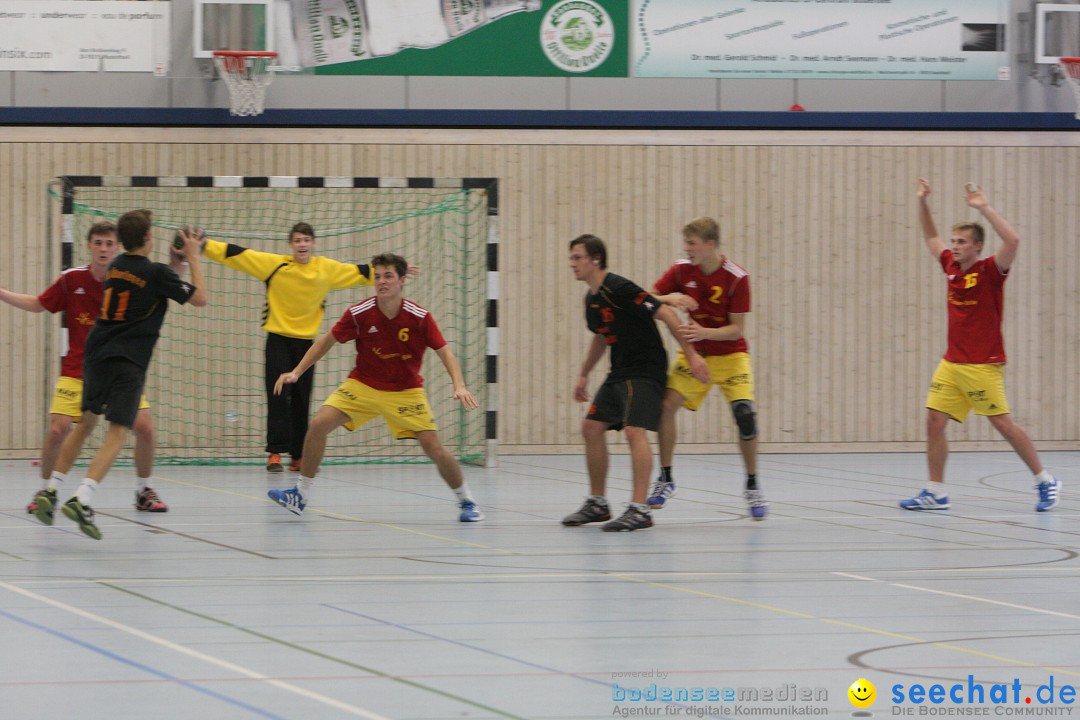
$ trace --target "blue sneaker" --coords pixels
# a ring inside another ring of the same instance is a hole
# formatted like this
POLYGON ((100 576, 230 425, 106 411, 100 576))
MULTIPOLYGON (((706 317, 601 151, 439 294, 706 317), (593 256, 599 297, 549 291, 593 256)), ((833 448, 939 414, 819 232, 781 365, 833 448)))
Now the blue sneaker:
POLYGON ((768 511, 768 505, 760 489, 751 489, 747 488, 744 493, 744 497, 748 503, 751 516, 755 521, 762 521, 766 518, 768 511))
POLYGON ((268 491, 268 497, 276 502, 280 505, 296 515, 301 515, 306 507, 306 503, 301 498, 298 488, 294 487, 287 490, 272 489, 268 491))
POLYGON ((462 500, 459 505, 461 511, 459 517, 459 522, 478 522, 484 519, 484 515, 473 500, 462 500))
POLYGON ((939 497, 925 489, 913 498, 905 500, 899 502, 899 506, 904 509, 913 510, 946 510, 950 508, 949 500, 947 495, 939 497))
POLYGON ((677 491, 674 481, 665 481, 658 478, 655 483, 651 495, 647 498, 646 503, 650 509, 660 509, 666 506, 667 499, 673 498, 677 491))
POLYGON ((1059 501, 1059 495, 1062 484, 1063 483, 1052 477, 1049 481, 1041 482, 1033 486, 1038 490, 1039 496, 1039 500, 1036 504, 1035 508, 1037 512, 1044 512, 1049 510, 1057 505, 1059 501))

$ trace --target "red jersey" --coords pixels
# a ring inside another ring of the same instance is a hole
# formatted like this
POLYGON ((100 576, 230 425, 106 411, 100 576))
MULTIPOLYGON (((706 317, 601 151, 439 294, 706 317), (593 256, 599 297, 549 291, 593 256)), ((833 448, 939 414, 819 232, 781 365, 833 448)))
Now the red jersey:
POLYGON ((349 377, 378 390, 399 391, 422 387, 423 379, 419 373, 424 353, 427 348, 438 350, 445 346, 446 342, 432 316, 427 310, 408 300, 403 300, 397 316, 392 319, 386 317, 378 306, 376 298, 372 297, 348 308, 331 330, 335 339, 341 342, 355 341, 357 351, 356 364, 349 377))
MULTIPOLYGON (((700 267, 685 259, 676 261, 655 284, 656 294, 665 295, 675 292, 680 292, 694 298, 698 304, 698 309, 690 313, 695 322, 707 328, 720 328, 731 324, 729 317, 730 313, 748 313, 751 307, 751 295, 748 272, 722 256, 720 265, 713 273, 706 275, 700 267)), ((695 342, 694 347, 702 356, 723 355, 748 351, 748 345, 745 336, 733 341, 714 341, 710 340, 695 342)))
POLYGON ((52 313, 64 311, 66 318, 68 348, 62 360, 61 375, 78 379, 83 378, 83 364, 86 339, 101 311, 104 283, 94 278, 88 266, 65 270, 59 278, 37 298, 45 309, 52 313))
POLYGON ((940 256, 941 265, 948 278, 948 346, 944 359, 950 362, 965 364, 996 364, 1007 362, 1001 330, 1004 297, 1003 288, 1008 275, 999 269, 993 256, 978 261, 964 273, 950 251, 945 249, 940 256))

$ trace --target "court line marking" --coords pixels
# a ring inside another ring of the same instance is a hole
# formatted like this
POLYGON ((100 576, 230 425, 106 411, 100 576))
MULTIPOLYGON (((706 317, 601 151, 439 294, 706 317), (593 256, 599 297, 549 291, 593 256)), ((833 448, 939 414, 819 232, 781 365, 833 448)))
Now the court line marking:
MULTIPOLYGON (((1080 672, 1072 672, 1061 668, 1038 664, 941 642, 933 642, 910 636, 848 622, 808 614, 750 601, 643 579, 628 575, 614 575, 630 582, 643 584, 689 594, 721 600, 803 619, 807 619, 869 633, 937 647, 1002 662, 1014 666, 1036 668, 1080 677, 1080 672)), ((876 582, 884 582, 858 576, 851 576, 858 579, 876 582)))
POLYGON ((14 593, 19 594, 85 619, 111 628, 165 648, 249 678, 256 679, 283 690, 368 720, 391 720, 381 715, 280 680, 276 680, 271 677, 245 667, 175 643, 152 634, 13 585, 0 580, 0 587, 14 593))
MULTIPOLYGON (((584 674, 568 672, 469 643, 442 636, 409 626, 396 623, 328 603, 321 603, 322 606, 351 616, 363 618, 381 625, 394 628, 417 635, 489 655, 533 668, 545 671, 549 674, 567 677, 573 677, 610 688, 610 683, 605 681, 588 677, 584 674)), ((609 673, 600 672, 595 674, 603 676, 609 673)))
MULTIPOLYGON (((363 518, 317 509, 308 509, 304 513, 311 513, 330 518, 339 519, 392 529, 432 539, 488 550, 502 554, 514 554, 514 552, 479 543, 471 542, 425 532, 393 524, 370 520, 363 518)), ((175 484, 199 489, 206 490, 276 505, 273 501, 267 498, 185 481, 155 475, 154 478, 175 484)))
MULTIPOLYGON (((611 687, 610 679, 605 681, 582 674, 570 673, 476 645, 434 634, 408 626, 384 620, 380 618, 322 602, 323 606, 346 614, 366 619, 381 625, 398 629, 424 637, 482 653, 530 667, 547 671, 558 676, 574 678, 596 685, 600 685, 607 688, 611 687)), ((672 707, 685 708, 690 706, 681 703, 668 700, 663 700, 664 705, 672 707)))
POLYGON ((269 635, 202 613, 110 583, 98 581, 97 584, 166 608, 185 614, 300 652, 334 663, 362 671, 379 678, 389 680, 473 707, 481 709, 512 720, 526 720, 518 716, 461 696, 378 670, 269 635))
POLYGON ((158 525, 98 510, 97 515, 104 516, 129 523, 159 532, 189 539, 226 549, 259 557, 264 559, 275 560, 280 558, 255 551, 204 538, 165 526, 158 525))
MULTIPOLYGON (((579 579, 594 579, 616 576, 612 572, 591 570, 556 572, 532 572, 520 569, 516 572, 496 572, 503 566, 485 566, 494 569, 491 573, 401 574, 375 574, 308 576, 304 575, 270 576, 237 575, 215 576, 152 577, 47 578, 30 577, 17 580, 8 575, 8 581, 15 584, 39 586, 70 585, 85 583, 124 583, 134 585, 149 585, 183 583, 234 584, 245 583, 300 584, 316 582, 350 583, 357 582, 410 582, 477 580, 492 581, 579 579)), ((817 570, 813 571, 643 571, 634 573, 637 578, 654 577, 672 579, 747 578, 753 580, 786 580, 796 577, 800 579, 825 573, 885 583, 890 581, 865 577, 838 571, 817 570)), ((982 568, 902 569, 881 570, 891 575, 902 575, 915 573, 951 574, 1017 572, 1022 573, 1071 574, 1080 575, 1080 568, 1031 565, 1009 567, 993 566, 982 568)))
POLYGON ((834 574, 859 580, 885 584, 896 587, 945 596, 990 604, 1075 620, 1080 620, 1080 615, 1056 611, 986 598, 911 585, 902 583, 898 583, 842 572, 834 572, 834 574))
MULTIPOLYGON (((130 684, 163 683, 178 684, 200 693, 239 707, 272 720, 286 720, 281 716, 277 715, 249 703, 244 702, 197 684, 206 680, 178 677, 97 646, 91 643, 0 609, 0 615, 9 619, 79 646, 115 661, 142 671, 158 679, 150 680, 122 681, 109 684, 130 684)), ((69 683, 51 681, 43 683, 3 683, 7 685, 21 686, 34 685, 55 685, 80 684, 97 685, 99 681, 73 681, 69 683)))
MULTIPOLYGON (((124 679, 0 681, 0 687, 62 687, 116 685, 150 685, 182 682, 216 684, 228 684, 258 682, 249 678, 187 677, 174 680, 156 679, 128 680, 124 679)), ((482 672, 403 674, 391 676, 396 678, 451 679, 527 678, 547 678, 567 675, 609 677, 612 671, 556 671, 550 672, 482 672)), ((738 673, 753 674, 782 674, 836 672, 851 672, 851 665, 841 667, 789 668, 750 668, 740 667, 667 669, 668 677, 679 675, 711 675, 738 673)), ((990 670, 1011 669, 1012 665, 987 664, 978 666, 966 665, 889 666, 888 671, 909 671, 990 670)), ((281 675, 272 677, 279 680, 304 681, 358 681, 383 679, 367 674, 356 673, 345 675, 281 675)), ((870 652, 877 652, 884 648, 875 648, 870 652)), ((1062 667, 1080 667, 1075 665, 1068 665, 1062 667)))

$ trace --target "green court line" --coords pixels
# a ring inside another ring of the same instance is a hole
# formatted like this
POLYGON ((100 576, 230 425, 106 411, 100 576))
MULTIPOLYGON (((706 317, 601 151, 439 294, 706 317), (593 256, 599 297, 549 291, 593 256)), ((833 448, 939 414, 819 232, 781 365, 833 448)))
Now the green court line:
POLYGON ((387 673, 268 635, 201 613, 104 581, 95 581, 97 584, 158 605, 285 647, 382 678, 428 692, 513 720, 525 720, 527 719, 475 701, 410 680, 394 676, 387 673))

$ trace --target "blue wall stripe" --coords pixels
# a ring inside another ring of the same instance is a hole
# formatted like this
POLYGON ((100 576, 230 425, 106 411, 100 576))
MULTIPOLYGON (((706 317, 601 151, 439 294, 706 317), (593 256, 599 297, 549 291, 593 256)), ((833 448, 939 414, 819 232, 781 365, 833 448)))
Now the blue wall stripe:
POLYGON ((229 115, 227 110, 212 108, 140 108, 0 107, 0 125, 89 126, 334 127, 557 128, 738 129, 997 130, 1078 130, 1080 124, 1070 112, 872 112, 642 111, 540 110, 269 109, 259 117, 239 118, 229 115))

